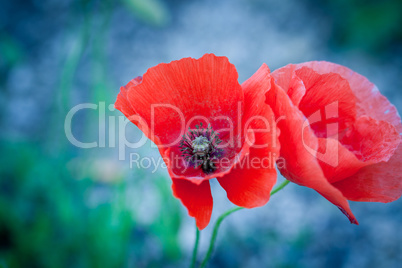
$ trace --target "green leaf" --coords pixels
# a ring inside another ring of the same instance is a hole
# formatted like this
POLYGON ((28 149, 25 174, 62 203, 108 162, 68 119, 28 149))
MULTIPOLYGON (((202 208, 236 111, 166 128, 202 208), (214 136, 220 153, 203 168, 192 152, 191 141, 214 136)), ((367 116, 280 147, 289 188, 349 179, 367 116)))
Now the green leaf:
POLYGON ((151 25, 160 27, 166 25, 170 20, 170 15, 168 10, 162 2, 158 0, 146 0, 148 1, 140 0, 121 0, 126 6, 137 18, 146 23, 151 25))

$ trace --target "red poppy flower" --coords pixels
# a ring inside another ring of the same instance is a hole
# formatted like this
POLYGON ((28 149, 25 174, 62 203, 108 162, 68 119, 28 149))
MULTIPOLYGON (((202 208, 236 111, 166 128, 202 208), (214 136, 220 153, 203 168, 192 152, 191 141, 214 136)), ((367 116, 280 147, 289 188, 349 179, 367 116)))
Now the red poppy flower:
POLYGON ((281 146, 280 154, 285 160, 280 170, 285 177, 294 182, 314 189, 338 207, 346 214, 352 223, 358 224, 349 207, 347 200, 389 202, 398 199, 402 193, 402 146, 400 146, 402 127, 400 118, 396 109, 378 90, 376 86, 360 75, 343 66, 327 62, 308 62, 300 64, 290 64, 271 73, 277 85, 266 93, 266 103, 270 105, 277 119, 277 125, 281 132, 279 139, 281 146))
POLYGON ((239 206, 250 208, 263 205, 268 201, 271 190, 276 181, 275 160, 280 151, 272 111, 264 102, 265 89, 270 88, 272 81, 264 75, 268 68, 266 64, 241 86, 238 82, 238 75, 235 68, 226 57, 217 57, 212 54, 207 54, 199 59, 186 58, 166 64, 160 64, 149 69, 143 76, 134 79, 121 89, 114 106, 142 130, 157 146, 166 164, 173 182, 172 189, 175 197, 179 198, 187 208, 190 216, 195 217, 198 228, 203 229, 209 224, 213 205, 209 179, 216 178, 227 193, 229 200, 239 206))

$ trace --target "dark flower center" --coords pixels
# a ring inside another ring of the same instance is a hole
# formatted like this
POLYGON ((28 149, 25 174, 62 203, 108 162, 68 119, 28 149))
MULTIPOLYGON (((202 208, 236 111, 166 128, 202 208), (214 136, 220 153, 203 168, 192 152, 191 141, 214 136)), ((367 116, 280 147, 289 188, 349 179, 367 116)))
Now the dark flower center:
POLYGON ((219 137, 219 133, 215 132, 209 124, 207 128, 202 128, 202 122, 200 125, 196 125, 196 129, 194 130, 189 129, 187 133, 183 137, 182 141, 180 143, 180 150, 185 160, 186 161, 195 168, 201 168, 205 174, 209 174, 215 171, 216 167, 215 162, 222 156, 223 150, 219 148, 217 148, 218 144, 222 142, 219 137))

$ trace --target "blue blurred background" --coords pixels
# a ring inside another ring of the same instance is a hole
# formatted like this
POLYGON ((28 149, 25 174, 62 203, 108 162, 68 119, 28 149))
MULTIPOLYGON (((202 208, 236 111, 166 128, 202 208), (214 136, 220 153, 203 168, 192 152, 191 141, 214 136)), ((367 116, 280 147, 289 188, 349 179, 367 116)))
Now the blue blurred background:
MULTIPOLYGON (((208 52, 226 56, 237 66, 240 83, 248 78, 265 62, 273 70, 286 64, 312 60, 328 60, 347 66, 369 78, 401 111, 402 99, 402 2, 398 0, 371 1, 355 0, 224 0, 220 1, 204 0, 187 1, 181 0, 80 0, 2 0, 0 11, 0 251, 0 267, 185 267, 189 265, 195 234, 194 223, 178 200, 172 196, 167 171, 150 164, 140 168, 130 164, 129 155, 134 153, 141 157, 159 158, 158 151, 148 143, 140 148, 119 150, 119 135, 126 135, 131 143, 138 141, 142 135, 135 126, 123 124, 121 112, 111 109, 120 87, 152 66, 189 56, 197 58, 208 52), (73 145, 66 136, 64 125, 67 114, 74 106, 89 102, 96 106, 78 111, 72 119, 72 135, 81 142, 97 142, 97 147, 84 149, 73 145)), ((312 190, 291 184, 277 195, 265 207, 236 212, 223 223, 210 267, 400 267, 402 260, 402 200, 386 204, 350 202, 361 226, 354 226, 332 205, 312 190)), ((223 212, 232 206, 217 183, 213 181, 214 209, 211 223, 223 212)), ((206 252, 212 227, 212 223, 201 234, 200 257, 206 252)))

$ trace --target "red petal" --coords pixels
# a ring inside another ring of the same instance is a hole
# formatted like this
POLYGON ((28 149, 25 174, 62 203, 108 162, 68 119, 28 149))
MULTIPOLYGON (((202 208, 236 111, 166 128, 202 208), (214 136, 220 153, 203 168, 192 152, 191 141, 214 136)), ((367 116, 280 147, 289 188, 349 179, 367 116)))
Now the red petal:
MULTIPOLYGON (((127 94, 130 89, 135 86, 142 82, 142 77, 138 76, 130 81, 127 85, 120 88, 120 92, 117 97, 115 104, 115 108, 119 110, 134 124, 148 137, 146 138, 152 139, 154 143, 158 145, 161 144, 159 138, 154 136, 149 128, 149 124, 141 117, 136 113, 134 109, 129 102, 127 98, 127 94)), ((163 155, 164 150, 163 148, 159 148, 160 153, 163 155)))
POLYGON ((284 67, 278 69, 271 73, 271 75, 275 80, 276 85, 280 86, 289 96, 289 89, 291 89, 291 85, 292 81, 295 77, 294 73, 297 67, 297 65, 293 64, 289 64, 284 67))
POLYGON ((268 202, 271 191, 276 181, 277 173, 276 174, 275 163, 276 159, 279 154, 279 145, 274 117, 272 111, 269 106, 265 105, 265 91, 271 87, 272 80, 269 75, 269 70, 268 66, 264 64, 254 75, 242 84, 245 96, 245 114, 244 118, 245 130, 253 131, 255 135, 255 141, 250 149, 250 153, 245 157, 232 169, 230 173, 218 179, 221 186, 226 190, 228 198, 232 203, 242 207, 251 208, 264 205, 268 202))
POLYGON ((298 184, 314 189, 339 208, 349 219, 353 223, 358 224, 350 209, 348 202, 341 192, 334 187, 327 181, 319 164, 316 158, 318 147, 318 139, 305 121, 303 114, 292 103, 286 92, 282 90, 278 85, 270 89, 266 95, 266 101, 271 107, 277 119, 277 125, 280 131, 279 141, 281 145, 280 154, 281 158, 278 162, 278 167, 283 175, 290 180, 298 184), (284 158, 285 162, 281 162, 284 158))
POLYGON ((294 105, 299 106, 302 100, 306 93, 306 89, 304 83, 301 78, 299 78, 295 73, 294 76, 290 83, 290 87, 288 90, 288 95, 292 101, 294 105))
POLYGON ((276 70, 270 75, 275 78, 275 83, 281 87, 287 94, 292 101, 294 105, 299 106, 300 102, 305 95, 306 91, 303 81, 295 74, 296 65, 290 64, 282 68, 276 70))
POLYGON ((399 146, 395 153, 388 162, 371 165, 363 168, 351 177, 333 184, 336 187, 350 200, 356 201, 377 202, 389 202, 394 201, 401 197, 402 193, 402 145, 399 146))
POLYGON ((311 68, 319 74, 323 74, 332 72, 341 75, 344 79, 348 80, 351 89, 356 97, 357 113, 358 117, 366 115, 379 121, 382 120, 390 123, 395 126, 398 132, 402 134, 402 126, 400 117, 396 108, 388 100, 388 99, 379 92, 378 88, 365 77, 353 71, 346 67, 333 63, 322 61, 314 61, 295 65, 299 68, 305 66, 311 68))
POLYGON ((237 81, 238 75, 235 68, 226 57, 217 57, 212 54, 206 54, 201 59, 186 58, 166 64, 160 64, 151 68, 144 74, 142 83, 129 88, 127 95, 127 99, 138 115, 142 117, 151 129, 164 145, 172 146, 179 143, 189 127, 193 128, 202 121, 207 126, 209 120, 214 131, 235 127, 241 117, 242 111, 237 111, 238 104, 243 102, 243 95, 241 87, 237 81))
POLYGON ((135 114, 134 110, 131 106, 127 99, 127 92, 129 88, 139 84, 142 80, 142 77, 139 76, 131 80, 127 85, 120 88, 120 92, 117 97, 115 104, 115 108, 121 111, 127 118, 135 114))
POLYGON ((366 116, 362 116, 356 120, 353 131, 349 133, 342 139, 342 143, 332 139, 319 139, 320 143, 320 148, 317 157, 327 179, 332 183, 346 178, 354 174, 363 167, 380 162, 384 162, 388 161, 397 149, 401 139, 394 126, 387 122, 383 121, 378 121, 366 116))
POLYGON ((356 104, 355 97, 349 86, 348 82, 339 75, 332 73, 320 75, 311 69, 303 66, 302 68, 295 71, 296 75, 302 80, 306 89, 306 93, 300 103, 299 108, 309 120, 312 128, 318 137, 329 137, 345 131, 356 119, 356 104), (313 120, 313 116, 318 116, 317 120, 313 120))
POLYGON ((329 138, 319 138, 319 149, 317 154, 317 158, 327 180, 331 183, 344 179, 354 174, 363 167, 369 165, 374 163, 370 161, 367 162, 361 161, 350 151, 343 146, 339 141, 329 138))
POLYGON ((181 179, 173 179, 172 187, 174 196, 179 199, 188 210, 189 215, 195 218, 197 227, 201 230, 205 228, 208 224, 210 220, 213 206, 213 201, 209 181, 204 181, 199 186, 187 180, 181 179))
POLYGON ((355 154, 357 158, 363 161, 373 161, 374 163, 384 161, 388 161, 394 153, 400 142, 401 138, 394 126, 387 122, 383 121, 378 121, 367 116, 362 116, 355 122, 353 131, 349 132, 341 141, 349 150, 355 154))

